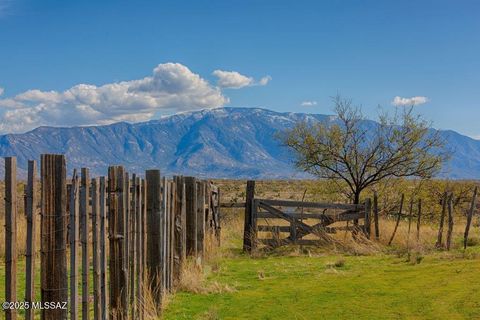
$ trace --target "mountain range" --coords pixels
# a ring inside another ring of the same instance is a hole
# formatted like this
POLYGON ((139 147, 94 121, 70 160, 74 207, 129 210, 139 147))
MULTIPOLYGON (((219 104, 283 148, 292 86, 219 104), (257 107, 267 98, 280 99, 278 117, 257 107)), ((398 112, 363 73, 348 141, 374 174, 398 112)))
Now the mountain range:
MULTIPOLYGON (((299 121, 315 122, 320 121, 333 121, 334 116, 300 113, 283 113, 257 108, 217 108, 165 116, 157 120, 139 123, 128 123, 122 122, 109 125, 65 128, 57 127, 41 127, 22 134, 6 134, 0 136, 0 157, 17 156, 19 175, 23 177, 29 158, 38 160, 41 153, 60 153, 66 155, 68 173, 74 168, 89 167, 93 175, 105 175, 109 165, 124 165, 129 171, 140 173, 147 169, 158 168, 166 175, 180 174, 216 178, 297 179, 310 177, 294 168, 292 154, 277 140, 277 132, 289 128, 299 121)), ((446 147, 452 151, 452 157, 444 167, 440 176, 455 179, 480 179, 480 141, 449 130, 440 132, 447 143, 446 147)), ((366 125, 374 126, 376 122, 367 120, 366 125)), ((0 172, 3 176, 3 158, 0 172)))

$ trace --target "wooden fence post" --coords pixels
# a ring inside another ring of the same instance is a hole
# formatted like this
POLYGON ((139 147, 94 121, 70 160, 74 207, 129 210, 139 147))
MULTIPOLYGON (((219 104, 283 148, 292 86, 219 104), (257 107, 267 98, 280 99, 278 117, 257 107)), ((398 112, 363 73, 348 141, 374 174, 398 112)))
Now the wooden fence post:
POLYGON ((129 191, 131 194, 129 222, 130 228, 130 246, 129 244, 130 258, 129 262, 130 264, 130 272, 129 276, 130 284, 130 297, 129 295, 130 303, 131 319, 136 319, 136 312, 137 304, 135 300, 136 290, 136 283, 135 279, 136 275, 136 253, 137 245, 136 247, 137 239, 136 241, 137 234, 136 230, 137 224, 136 222, 137 212, 136 213, 137 207, 136 203, 137 201, 137 181, 136 174, 132 174, 131 187, 129 191))
POLYGON ((401 219, 403 207, 404 199, 404 194, 402 194, 401 197, 399 210, 396 222, 394 229, 394 230, 388 243, 389 247, 391 245, 393 241, 399 225, 401 219))
POLYGON ((101 319, 106 320, 108 315, 108 300, 107 291, 108 293, 107 284, 107 255, 106 251, 107 219, 107 210, 106 206, 107 202, 106 189, 106 181, 105 177, 100 177, 100 219, 100 258, 101 280, 101 304, 103 307, 101 311, 101 319))
POLYGON ((135 221, 136 225, 135 232, 136 230, 135 244, 136 248, 135 252, 136 266, 135 270, 136 272, 136 295, 137 295, 135 303, 137 308, 137 315, 141 320, 143 317, 143 305, 144 307, 143 294, 144 287, 143 280, 143 254, 142 256, 143 248, 143 233, 142 210, 142 201, 143 197, 142 194, 141 179, 137 176, 134 187, 136 188, 135 195, 136 199, 135 204, 135 216, 136 214, 135 221))
POLYGON ((454 223, 453 214, 453 193, 451 193, 448 199, 448 208, 447 206, 448 212, 448 226, 446 244, 446 249, 450 251, 454 223))
POLYGON ((93 178, 92 181, 92 231, 93 253, 92 251, 93 259, 93 282, 94 304, 93 308, 94 314, 94 320, 99 320, 101 316, 101 311, 103 307, 101 299, 101 273, 100 260, 101 258, 100 241, 100 183, 99 178, 93 178))
POLYGON ((189 256, 197 256, 197 225, 196 221, 197 213, 197 185, 195 177, 185 177, 186 199, 186 254, 189 256))
POLYGON ((204 248, 205 236, 205 181, 198 181, 197 184, 197 257, 203 262, 205 246, 204 248))
POLYGON ((442 199, 442 210, 440 218, 439 227, 436 244, 434 245, 438 248, 440 248, 443 246, 442 241, 444 225, 444 220, 445 220, 447 204, 448 200, 448 196, 447 192, 444 192, 442 199))
MULTIPOLYGON (((66 303, 68 298, 68 289, 66 247, 66 206, 67 196, 65 159, 63 155, 47 155, 43 154, 41 158, 42 211, 41 246, 42 255, 41 256, 42 302, 66 303)), ((56 309, 42 309, 42 320, 60 320, 67 319, 67 309, 58 308, 56 309)))
POLYGON ((82 254, 82 320, 89 320, 89 252, 88 248, 89 236, 89 217, 90 213, 89 206, 89 195, 90 187, 89 168, 82 168, 81 171, 80 205, 80 228, 81 232, 82 254))
POLYGON ((374 194, 373 206, 374 220, 375 235, 375 239, 378 241, 380 239, 379 222, 378 202, 378 195, 376 191, 374 194))
POLYGON ((174 181, 171 180, 169 190, 169 203, 170 201, 169 210, 169 267, 168 265, 169 270, 168 285, 169 291, 172 291, 173 287, 174 260, 175 242, 174 234, 175 230, 174 228, 176 203, 175 201, 176 195, 176 186, 174 181))
POLYGON ((70 203, 69 207, 70 213, 70 227, 69 231, 70 239, 70 316, 71 320, 75 320, 78 319, 78 296, 79 298, 78 289, 78 260, 77 262, 78 254, 79 230, 79 193, 80 185, 76 169, 74 169, 70 191, 70 203))
POLYGON ((183 205, 184 201, 184 188, 183 177, 179 176, 175 176, 174 178, 176 190, 175 195, 174 225, 174 256, 173 279, 175 285, 180 280, 181 272, 185 258, 186 254, 185 249, 186 242, 185 223, 185 209, 183 205))
POLYGON ((367 198, 365 201, 365 212, 364 227, 364 231, 367 238, 370 239, 371 231, 371 202, 370 198, 367 198))
POLYGON ((420 239, 420 230, 421 224, 422 206, 422 201, 420 198, 418 201, 418 206, 417 213, 418 211, 417 224, 417 232, 416 237, 418 243, 420 239))
POLYGON ((167 251, 168 247, 167 244, 168 238, 167 231, 168 233, 167 222, 167 203, 168 185, 164 176, 161 183, 161 203, 160 226, 160 240, 159 244, 161 247, 161 263, 160 267, 161 273, 161 288, 160 295, 163 295, 166 289, 167 285, 166 281, 167 277, 167 251))
POLYGON ((464 235, 464 249, 466 249, 467 248, 468 238, 470 227, 475 209, 476 205, 477 189, 477 187, 475 187, 474 192, 472 199, 471 206, 467 216, 467 221, 465 230, 464 235))
POLYGON ((142 240, 142 258, 143 272, 143 276, 142 280, 144 284, 145 288, 147 279, 146 277, 147 259, 147 241, 149 237, 147 233, 147 199, 148 187, 146 182, 146 178, 141 180, 142 196, 142 229, 143 233, 142 240))
POLYGON ((126 284, 125 291, 126 289, 125 304, 127 314, 130 310, 130 294, 131 290, 129 276, 130 278, 130 258, 131 234, 131 225, 130 221, 131 217, 130 189, 130 184, 129 173, 125 170, 124 185, 124 190, 123 197, 124 195, 125 213, 126 213, 124 222, 125 228, 125 242, 124 251, 125 249, 124 257, 125 255, 124 264, 124 269, 126 280, 126 284))
POLYGON ((125 266, 125 240, 126 232, 125 228, 126 208, 124 192, 125 183, 124 181, 125 177, 124 168, 120 166, 109 167, 108 174, 109 174, 108 181, 109 203, 108 209, 109 213, 109 228, 110 250, 109 268, 110 278, 110 297, 109 301, 111 308, 110 319, 127 319, 128 315, 128 310, 126 309, 127 293, 126 289, 127 285, 127 280, 125 266))
POLYGON ((244 226, 243 249, 244 252, 251 252, 253 243, 252 242, 254 235, 252 234, 253 230, 253 217, 252 213, 253 201, 255 194, 255 181, 249 180, 247 182, 246 191, 245 214, 244 226))
POLYGON ((217 189, 217 193, 216 206, 214 212, 214 214, 216 222, 216 230, 215 232, 217 240, 218 246, 222 245, 221 244, 221 216, 220 207, 221 199, 220 201, 221 195, 221 190, 218 186, 217 189))
MULTIPOLYGON (((17 268, 17 202, 16 157, 6 157, 5 160, 5 246, 5 261, 6 271, 5 275, 6 279, 5 287, 6 291, 5 298, 7 302, 17 302, 17 284, 16 280, 17 268)), ((15 309, 6 308, 5 311, 7 320, 13 320, 17 318, 17 313, 15 309)))
POLYGON ((157 306, 160 306, 161 300, 161 279, 162 271, 161 256, 162 252, 161 248, 163 244, 161 240, 162 233, 161 230, 161 191, 160 170, 147 170, 146 173, 147 195, 147 200, 146 204, 147 208, 147 228, 146 233, 148 234, 147 241, 147 262, 146 266, 149 278, 148 281, 157 306))
MULTIPOLYGON (((36 192, 37 188, 37 166, 35 160, 28 160, 28 173, 26 195, 26 206, 25 211, 27 219, 27 238, 26 261, 26 278, 25 301, 31 304, 35 298, 34 288, 35 270, 36 235, 37 233, 36 229, 37 217, 37 196, 36 192)), ((28 308, 25 312, 25 320, 34 320, 34 310, 28 308)))

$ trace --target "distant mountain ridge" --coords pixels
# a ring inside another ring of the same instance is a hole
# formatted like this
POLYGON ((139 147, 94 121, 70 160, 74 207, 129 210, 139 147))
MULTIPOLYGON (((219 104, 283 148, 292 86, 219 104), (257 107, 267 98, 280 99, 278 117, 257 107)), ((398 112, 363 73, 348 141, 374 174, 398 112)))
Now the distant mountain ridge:
MULTIPOLYGON (((146 122, 129 124, 124 122, 101 126, 63 128, 53 127, 40 127, 29 132, 21 134, 6 134, 0 136, 0 156, 17 156, 20 173, 25 171, 28 159, 37 159, 41 153, 61 153, 66 155, 69 174, 73 168, 89 167, 94 175, 105 175, 109 165, 123 165, 132 172, 142 173, 145 169, 158 168, 166 175, 180 174, 216 178, 256 178, 260 179, 307 178, 307 174, 294 169, 292 154, 275 138, 277 132, 286 128, 291 128, 297 121, 332 121, 332 116, 317 114, 293 113, 283 113, 257 108, 218 108, 177 114, 146 122)), ((441 131, 448 148, 455 151, 450 161, 445 167, 441 176, 456 179, 480 179, 480 142, 452 131, 441 131)), ((374 121, 367 121, 366 125, 376 126, 374 121)), ((0 170, 3 175, 3 162, 0 170)))

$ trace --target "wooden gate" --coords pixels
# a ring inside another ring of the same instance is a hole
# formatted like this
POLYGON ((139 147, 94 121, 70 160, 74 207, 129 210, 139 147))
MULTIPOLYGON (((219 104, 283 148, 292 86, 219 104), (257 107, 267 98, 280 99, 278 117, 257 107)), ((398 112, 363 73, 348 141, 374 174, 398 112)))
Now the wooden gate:
POLYGON ((277 247, 290 244, 309 245, 316 245, 320 244, 322 240, 329 239, 325 236, 340 231, 364 232, 368 238, 370 234, 370 215, 371 209, 370 200, 368 199, 362 204, 342 204, 307 202, 280 200, 258 199, 254 198, 251 203, 251 207, 252 222, 250 235, 255 238, 250 240, 253 247, 258 244, 270 247, 277 247), (359 220, 363 220, 363 224, 359 225, 359 220), (345 222, 340 226, 339 222, 345 222))

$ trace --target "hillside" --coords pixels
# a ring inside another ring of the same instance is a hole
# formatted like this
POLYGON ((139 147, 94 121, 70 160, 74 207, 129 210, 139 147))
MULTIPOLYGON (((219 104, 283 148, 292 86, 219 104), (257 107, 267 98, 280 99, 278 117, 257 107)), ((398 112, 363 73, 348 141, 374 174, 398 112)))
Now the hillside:
MULTIPOLYGON (((69 171, 75 167, 87 166, 95 169, 95 174, 105 174, 108 165, 117 164, 125 165, 129 170, 140 172, 149 168, 160 168, 166 175, 179 174, 223 178, 303 178, 308 176, 295 170, 292 164, 292 157, 285 148, 281 146, 275 136, 278 131, 292 126, 298 121, 331 121, 331 116, 316 114, 290 113, 282 113, 256 108, 219 108, 178 114, 147 122, 130 124, 123 123, 101 126, 62 128, 48 127, 41 127, 23 134, 9 134, 0 136, 0 156, 17 156, 20 169, 25 169, 27 160, 37 158, 40 153, 66 153, 69 171)), ((442 131, 450 150, 454 150, 453 156, 441 176, 457 179, 480 178, 480 142, 452 131, 442 131)), ((375 126, 374 121, 367 121, 366 125, 375 126)))

